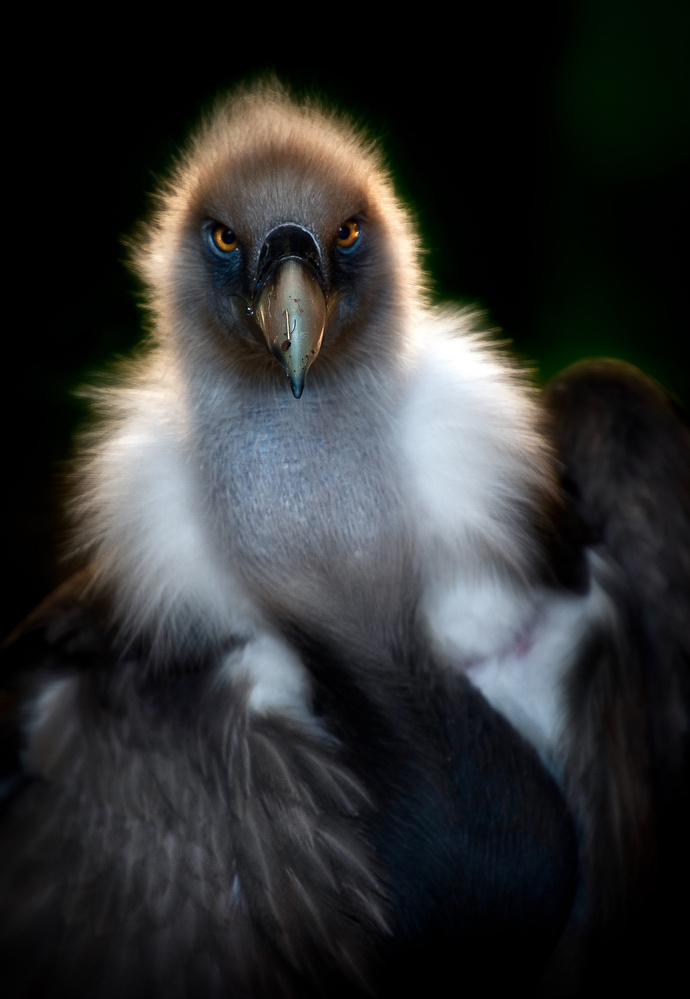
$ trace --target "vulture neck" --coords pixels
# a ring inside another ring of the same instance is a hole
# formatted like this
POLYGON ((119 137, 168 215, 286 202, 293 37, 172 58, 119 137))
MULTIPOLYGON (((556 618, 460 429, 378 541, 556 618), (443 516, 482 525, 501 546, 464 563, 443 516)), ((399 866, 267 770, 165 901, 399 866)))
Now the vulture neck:
POLYGON ((399 616, 403 590, 411 576, 398 468, 399 464, 393 429, 404 381, 404 364, 388 350, 379 349, 379 364, 363 364, 354 356, 343 366, 315 361, 302 398, 295 400, 283 371, 266 377, 196 371, 188 385, 187 447, 199 472, 214 544, 238 568, 248 592, 266 613, 310 627, 342 642, 343 636, 364 635, 368 647, 388 646, 399 616))

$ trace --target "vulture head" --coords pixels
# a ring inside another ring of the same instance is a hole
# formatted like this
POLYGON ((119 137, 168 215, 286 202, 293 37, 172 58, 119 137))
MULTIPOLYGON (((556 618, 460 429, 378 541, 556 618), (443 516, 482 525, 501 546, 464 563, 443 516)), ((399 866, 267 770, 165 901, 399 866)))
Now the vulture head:
POLYGON ((309 105, 295 105, 276 84, 222 101, 203 123, 159 198, 159 208, 136 253, 136 265, 150 288, 159 335, 169 339, 174 350, 254 379, 287 380, 296 399, 301 397, 309 371, 311 378, 327 379, 329 372, 372 360, 372 351, 396 350, 396 324, 413 308, 420 283, 417 238, 393 190, 379 150, 352 122, 309 105), (361 344, 362 330, 378 329, 381 342, 361 344))

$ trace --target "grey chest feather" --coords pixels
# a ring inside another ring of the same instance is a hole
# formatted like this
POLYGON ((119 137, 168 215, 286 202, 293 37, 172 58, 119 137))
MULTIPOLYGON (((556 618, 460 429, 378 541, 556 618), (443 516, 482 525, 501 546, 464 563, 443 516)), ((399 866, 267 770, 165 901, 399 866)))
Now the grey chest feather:
POLYGON ((400 463, 387 419, 375 419, 363 409, 323 406, 323 398, 312 402, 287 398, 215 422, 215 432, 201 435, 215 524, 226 549, 247 580, 271 599, 279 589, 282 599, 292 594, 297 603, 322 605, 355 597, 358 604, 372 600, 372 590, 389 587, 406 573, 405 519, 401 502, 400 463))

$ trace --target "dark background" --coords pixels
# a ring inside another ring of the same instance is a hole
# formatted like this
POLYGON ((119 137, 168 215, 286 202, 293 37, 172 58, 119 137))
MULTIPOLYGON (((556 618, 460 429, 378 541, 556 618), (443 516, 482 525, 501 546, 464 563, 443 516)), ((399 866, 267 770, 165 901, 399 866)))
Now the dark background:
POLYGON ((272 69, 295 87, 315 90, 359 118, 382 139, 403 195, 417 212, 438 297, 480 303, 542 382, 577 358, 602 354, 623 357, 643 367, 686 403, 690 400, 687 317, 689 5, 683 0, 580 0, 555 4, 549 20, 526 5, 450 8, 460 21, 440 20, 432 7, 391 23, 391 7, 378 31, 367 19, 381 9, 259 7, 247 13, 213 4, 188 9, 176 32, 172 7, 153 29, 102 7, 97 25, 61 17, 9 31, 8 51, 20 60, 5 99, 5 133, 11 138, 5 186, 10 248, 5 264, 4 527, 5 581, 2 632, 7 632, 68 570, 58 559, 62 535, 60 481, 71 454, 71 437, 87 411, 74 392, 116 353, 126 353, 141 337, 136 282, 125 269, 122 240, 147 208, 147 197, 206 103, 239 81, 272 69))

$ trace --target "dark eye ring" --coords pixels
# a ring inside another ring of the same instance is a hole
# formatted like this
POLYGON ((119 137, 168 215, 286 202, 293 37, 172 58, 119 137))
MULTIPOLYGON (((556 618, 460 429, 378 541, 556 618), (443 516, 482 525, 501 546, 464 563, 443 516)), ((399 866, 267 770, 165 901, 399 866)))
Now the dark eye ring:
POLYGON ((339 227, 336 239, 337 245, 342 249, 348 249, 354 245, 360 237, 361 231, 359 221, 355 218, 350 218, 339 227))
POLYGON ((236 235, 233 230, 220 223, 216 223, 211 230, 211 236, 214 246, 223 253, 231 253, 237 249, 238 243, 236 235))

